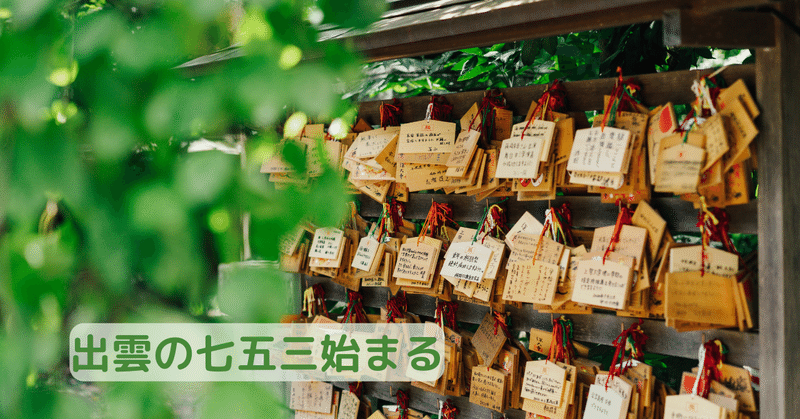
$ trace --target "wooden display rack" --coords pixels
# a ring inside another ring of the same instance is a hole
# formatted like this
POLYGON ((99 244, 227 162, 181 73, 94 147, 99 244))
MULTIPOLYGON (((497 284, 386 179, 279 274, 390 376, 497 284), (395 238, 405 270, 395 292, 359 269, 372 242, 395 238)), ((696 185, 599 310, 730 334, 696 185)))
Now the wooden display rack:
MULTIPOLYGON (((645 320, 642 328, 648 336, 647 352, 697 359, 697 347, 705 340, 719 338, 729 347, 728 362, 761 369, 764 361, 760 358, 759 333, 730 330, 711 330, 680 333, 666 326, 663 320, 645 320)), ((615 224, 618 212, 616 205, 601 203, 598 195, 560 197, 551 201, 518 201, 513 197, 505 204, 510 227, 527 211, 540 218, 549 205, 557 206, 566 201, 570 201, 574 227, 596 228, 615 224)), ((695 97, 688 88, 695 79, 714 70, 668 72, 634 77, 642 86, 642 103, 649 106, 670 102, 678 104, 691 102, 695 97)), ((411 193, 403 215, 405 219, 424 220, 432 201, 451 204, 454 221, 480 222, 486 206, 503 199, 491 197, 477 203, 472 196, 437 193, 411 193)), ((634 319, 598 312, 587 315, 568 315, 575 323, 574 340, 608 345, 619 333, 621 325, 628 326, 634 319)), ((601 109, 603 94, 613 88, 615 78, 565 83, 569 113, 601 109)), ((671 232, 696 231, 697 210, 692 204, 677 197, 655 197, 650 203, 665 219, 671 232)), ((436 413, 441 395, 425 392, 406 383, 365 383, 365 394, 388 401, 395 401, 394 393, 399 389, 411 391, 410 407, 425 412, 436 413)), ((511 330, 528 332, 532 328, 548 330, 552 329, 552 314, 539 312, 526 304, 521 309, 509 306, 511 330)), ((757 219, 760 202, 752 201, 744 205, 726 208, 731 217, 730 232, 756 234, 760 231, 757 219)), ((540 97, 546 86, 532 85, 526 87, 503 89, 504 96, 516 114, 524 113, 534 98, 540 97)), ((500 413, 469 403, 468 397, 450 397, 460 411, 458 418, 479 418, 498 417, 500 413)), ((742 78, 751 90, 755 91, 756 65, 740 65, 727 68, 721 75, 729 84, 742 78)), ((348 295, 343 287, 325 278, 302 275, 302 286, 320 283, 326 292, 326 299, 345 302, 348 295)), ((444 95, 454 107, 453 115, 462 115, 474 103, 483 97, 483 91, 475 91, 444 95)), ((486 306, 459 301, 458 321, 478 325, 490 308, 486 306)), ((402 99, 404 110, 402 123, 423 119, 428 97, 402 99)), ((432 296, 409 295, 409 312, 434 318, 436 301, 432 296)), ((366 307, 382 308, 386 306, 389 289, 380 287, 361 287, 360 292, 366 307)), ((376 218, 380 215, 382 206, 365 195, 359 195, 362 216, 376 218)), ((379 121, 378 102, 363 102, 358 115, 374 125, 379 121)), ((525 411, 511 409, 506 412, 508 418, 525 418, 525 411)), ((763 136, 755 141, 765 141, 763 136)))
MULTIPOLYGON (((800 23, 800 1, 738 0, 476 0, 392 0, 384 18, 365 31, 332 29, 322 34, 322 40, 348 40, 371 61, 413 56, 664 19, 665 39, 670 46, 710 46, 734 48, 756 48, 756 64, 731 67, 721 74, 728 82, 743 78, 754 95, 762 112, 757 121, 760 132, 757 142, 759 198, 751 204, 727 208, 731 218, 730 232, 755 233, 760 237, 758 248, 758 315, 756 333, 727 330, 705 331, 705 339, 719 337, 730 347, 729 362, 760 369, 760 417, 784 419, 800 417, 800 351, 797 344, 800 327, 800 188, 795 184, 800 178, 800 38, 790 25, 800 23), (789 24, 774 17, 772 10, 778 10, 789 24)), ((692 81, 709 71, 680 71, 636 76, 641 83, 644 105, 688 103, 695 98, 689 89, 692 81)), ((650 337, 647 351, 696 359, 703 332, 678 333, 656 320, 646 320, 642 327, 650 337)), ((405 218, 423 219, 432 199, 452 204, 455 220, 478 222, 486 203, 474 201, 472 197, 435 194, 411 194, 405 218)), ((575 316, 575 340, 608 344, 619 332, 620 323, 629 324, 632 320, 608 314, 575 316)), ((566 83, 570 112, 602 109, 601 98, 613 88, 613 78, 566 83)), ((599 205, 599 196, 565 197, 573 204, 574 226, 593 227, 613 224, 618 210, 612 205, 599 205)), ((441 396, 411 387, 406 383, 365 383, 365 394, 392 402, 397 389, 410 389, 411 408, 436 413, 441 396)), ((670 231, 695 231, 696 209, 677 198, 654 198, 653 204, 667 220, 670 231)), ((511 309, 513 330, 550 329, 550 316, 528 308, 511 309)), ((519 115, 546 87, 537 85, 503 90, 505 96, 519 115)), ((218 62, 242 55, 235 49, 196 59, 182 66, 189 71, 204 71, 218 62)), ((500 414, 472 404, 465 398, 453 398, 460 411, 459 418, 497 418, 500 414)), ((548 202, 517 202, 511 199, 509 206, 509 226, 526 210, 540 217, 548 202)), ((453 115, 461 115, 484 95, 481 91, 454 94, 446 96, 454 106, 453 115)), ((404 122, 423 119, 427 97, 404 99, 404 122)), ((323 278, 304 277, 300 282, 305 286, 321 281, 328 299, 343 301, 347 298, 343 288, 323 278)), ((409 311, 433 317, 436 303, 431 297, 416 295, 409 297, 409 311)), ((461 302, 457 320, 477 324, 489 308, 461 302)), ((365 306, 385 307, 387 288, 362 288, 365 306)), ((360 115, 372 123, 378 123, 378 103, 361 103, 360 115)), ((377 217, 380 206, 362 196, 362 216, 377 217)), ((524 418, 522 410, 507 411, 509 418, 524 418)))
MULTIPOLYGON (((800 385, 800 352, 794 342, 800 334, 800 255, 800 188, 792 183, 800 177, 800 147, 793 145, 800 133, 800 36, 768 13, 729 11, 735 8, 772 5, 797 24, 800 5, 797 1, 775 2, 738 0, 720 1, 586 1, 554 0, 509 2, 488 0, 473 2, 440 1, 392 11, 367 34, 332 34, 331 38, 348 37, 373 60, 411 56, 661 19, 665 20, 665 39, 673 45, 757 48, 755 65, 731 67, 722 74, 727 81, 744 78, 763 111, 757 122, 761 132, 757 141, 759 198, 751 204, 729 208, 731 231, 759 234, 758 332, 706 331, 706 338, 719 337, 731 347, 730 363, 760 368, 760 409, 762 418, 794 418, 800 416, 800 398, 795 394, 800 385)), ((689 102, 694 98, 687 86, 705 72, 683 71, 639 76, 645 105, 689 102)), ((659 321, 646 321, 643 327, 649 336, 648 351, 696 359, 702 332, 676 333, 659 321)), ((412 194, 405 217, 423 218, 432 200, 451 203, 457 220, 478 221, 486 204, 465 196, 412 194)), ((574 317, 577 340, 607 344, 618 332, 622 319, 612 315, 597 314, 574 317)), ((570 112, 602 109, 602 95, 612 89, 613 79, 567 83, 570 112)), ((617 212, 613 205, 598 205, 598 197, 570 197, 576 226, 594 227, 613 224, 617 212)), ((666 217, 671 231, 695 231, 696 209, 677 198, 656 198, 653 205, 666 217)), ((502 91, 518 114, 543 92, 545 86, 530 86, 502 91)), ((514 329, 525 330, 532 326, 549 329, 550 316, 528 309, 512 310, 514 329)), ((430 412, 437 410, 437 396, 411 387, 411 407, 430 412)), ((404 122, 423 119, 427 97, 404 99, 404 122)), ((447 96, 454 106, 453 115, 462 115, 484 92, 466 92, 447 96)), ((541 215, 547 202, 512 202, 508 203, 511 224, 526 210, 541 215)), ((455 402, 461 411, 460 418, 483 418, 499 416, 462 398, 455 402)), ((457 320, 478 323, 488 308, 461 303, 457 320)), ((412 296, 409 310, 432 316, 436 301, 425 296, 412 296)), ((385 290, 362 289, 367 306, 385 306, 385 290)), ((388 384, 366 384, 367 391, 380 399, 394 400, 388 384)), ((361 103, 360 115, 377 124, 378 103, 361 103)), ((378 206, 362 198, 362 215, 377 217, 378 206)), ((329 298, 343 299, 344 295, 339 286, 326 286, 329 298)), ((525 417, 521 411, 508 411, 508 417, 525 417)))

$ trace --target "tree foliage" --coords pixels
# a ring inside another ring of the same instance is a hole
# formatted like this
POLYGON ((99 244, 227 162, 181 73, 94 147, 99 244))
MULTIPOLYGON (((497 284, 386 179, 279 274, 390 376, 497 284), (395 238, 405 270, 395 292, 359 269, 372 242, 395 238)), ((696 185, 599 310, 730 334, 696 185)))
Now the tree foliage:
POLYGON ((349 93, 359 99, 401 97, 496 88, 520 87, 532 84, 545 84, 556 80, 572 81, 616 76, 618 66, 626 76, 664 71, 689 69, 708 59, 721 54, 726 58, 736 56, 741 50, 717 50, 710 48, 668 48, 663 45, 661 21, 561 35, 553 37, 510 43, 498 44, 483 48, 471 48, 430 56, 389 60, 367 65, 365 80, 349 93))
MULTIPOLYGON (((363 27, 380 14, 385 4, 374 0, 314 1, 253 0, 245 3, 237 32, 230 32, 230 3, 222 0, 94 0, 88 1, 14 0, 0 3, 0 318, 0 417, 76 417, 164 418, 174 416, 173 388, 152 383, 120 383, 91 387, 67 385, 67 337, 74 324, 92 322, 174 322, 215 321, 204 314, 215 305, 217 263, 238 261, 242 252, 241 216, 249 212, 252 222, 251 244, 256 257, 276 260, 278 238, 307 216, 322 225, 336 224, 343 214, 346 196, 336 175, 327 174, 307 190, 275 190, 257 170, 263 160, 276 152, 276 127, 290 112, 304 112, 313 120, 326 121, 349 114, 350 102, 342 100, 337 85, 357 82, 362 63, 343 45, 317 43, 317 23, 363 27), (217 64, 202 75, 175 69, 179 64, 235 42, 242 45, 246 57, 217 64), (242 169, 240 156, 214 152, 186 153, 188 141, 203 137, 240 145, 246 135, 246 163, 242 169), (100 403, 88 403, 93 397, 75 397, 76 390, 101 398, 100 403), (302 55, 324 58, 300 62, 302 55)), ((245 322, 276 321, 284 306, 276 287, 283 279, 274 270, 251 271, 234 272, 218 298, 221 310, 230 314, 224 321, 245 322)), ((223 417, 220 412, 238 412, 241 418, 279 417, 284 411, 275 395, 264 385, 224 383, 201 386, 201 417, 223 417)))

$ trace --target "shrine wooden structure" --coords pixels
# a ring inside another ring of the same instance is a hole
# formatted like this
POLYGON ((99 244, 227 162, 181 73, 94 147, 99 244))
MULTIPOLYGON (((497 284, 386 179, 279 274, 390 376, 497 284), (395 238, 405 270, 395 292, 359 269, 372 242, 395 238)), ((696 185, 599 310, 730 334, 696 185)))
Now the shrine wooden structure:
MULTIPOLYGON (((736 0, 390 0, 390 9, 381 20, 365 30, 331 29, 323 32, 321 42, 350 42, 371 61, 428 54, 458 49, 659 20, 664 20, 664 41, 673 46, 702 46, 756 48, 755 64, 731 67, 721 74, 729 81, 744 78, 754 95, 762 112, 757 121, 758 199, 746 205, 727 208, 732 218, 731 231, 758 234, 758 314, 756 331, 719 330, 678 333, 656 320, 645 320, 644 329, 650 337, 647 351, 697 359, 698 344, 705 338, 720 337, 731 349, 729 362, 760 369, 760 414, 762 418, 790 419, 800 417, 800 309, 800 188, 795 183, 800 177, 800 34, 796 26, 800 21, 800 1, 736 0)), ((688 88, 693 80, 710 71, 682 71, 635 76, 642 84, 643 104, 650 106, 666 103, 689 103, 694 97, 688 88)), ((423 220, 432 200, 452 203, 456 220, 477 221, 487 202, 475 202, 472 197, 437 194, 411 194, 406 218, 423 220)), ((575 340, 608 344, 619 332, 621 323, 630 324, 631 319, 600 313, 575 316, 575 340)), ((602 95, 612 90, 613 78, 566 83, 570 111, 600 110, 602 95)), ((573 205, 576 226, 593 227, 614 224, 617 210, 613 205, 600 205, 598 196, 566 197, 573 205)), ((396 389, 410 389, 412 409, 436 413, 441 395, 428 393, 404 383, 365 383, 366 394, 393 402, 396 389)), ((671 231, 695 231, 696 209, 677 198, 654 198, 654 206, 666 217, 671 231)), ((528 308, 511 309, 513 330, 550 329, 550 316, 528 308)), ((531 101, 538 97, 546 86, 530 86, 503 90, 516 114, 524 114, 531 101)), ((500 414, 469 403, 466 397, 455 398, 461 418, 499 418, 500 414)), ((240 55, 240 51, 233 49, 194 60, 184 65, 194 71, 240 55)), ((446 95, 455 106, 453 115, 461 115, 484 94, 479 91, 446 95)), ((540 216, 548 203, 510 201, 509 207, 511 225, 526 210, 540 216)), ((427 98, 404 98, 404 122, 423 119, 427 98)), ((302 277, 303 286, 322 282, 328 299, 346 300, 344 288, 324 278, 302 277)), ((415 295, 409 297, 409 311, 433 317, 436 303, 431 297, 415 295)), ((478 323, 489 308, 462 302, 456 319, 463 322, 478 323)), ((361 288, 366 306, 385 307, 388 288, 361 288)), ((362 102, 359 114, 371 123, 378 124, 378 103, 362 102)), ((362 196, 362 215, 376 217, 380 206, 362 196)), ((524 418, 523 411, 511 410, 506 413, 509 418, 524 418)))

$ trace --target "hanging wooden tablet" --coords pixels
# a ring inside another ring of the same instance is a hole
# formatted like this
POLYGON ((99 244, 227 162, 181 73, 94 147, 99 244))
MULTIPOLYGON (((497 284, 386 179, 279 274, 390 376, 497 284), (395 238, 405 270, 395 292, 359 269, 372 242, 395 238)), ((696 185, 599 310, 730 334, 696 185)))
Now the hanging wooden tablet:
MULTIPOLYGON (((341 264, 332 278, 333 282, 337 283, 350 290, 357 291, 360 289, 361 283, 361 277, 355 275, 362 271, 360 271, 349 264, 341 264)), ((348 229, 342 259, 345 260, 351 260, 356 252, 357 250, 357 239, 359 235, 357 231, 348 229)))
POLYGON ((505 282, 505 288, 503 294, 503 299, 509 301, 514 301, 539 304, 550 305, 553 300, 558 280, 558 265, 540 261, 533 262, 529 260, 517 262, 507 264, 508 271, 508 275, 505 282))
POLYGON ((758 130, 753 121, 750 117, 744 104, 738 99, 727 102, 725 108, 720 110, 720 113, 725 116, 724 120, 730 148, 724 157, 725 161, 725 170, 730 169, 734 164, 739 163, 745 160, 749 157, 749 146, 758 134, 758 130))
POLYGON ((605 252, 610 246, 614 252, 633 258, 634 260, 633 270, 639 270, 643 259, 644 249, 647 243, 647 229, 630 225, 622 225, 618 236, 614 237, 615 230, 615 226, 608 226, 595 229, 591 248, 592 252, 605 252), (610 243, 615 239, 613 245, 610 243))
POLYGON ((536 120, 520 123, 513 126, 511 138, 503 141, 498 157, 498 165, 495 176, 500 179, 527 178, 537 178, 539 174, 539 166, 542 161, 543 152, 545 162, 549 156, 555 130, 555 123, 548 121, 536 120))
POLYGON ((540 361, 530 361, 526 364, 525 373, 523 379, 521 397, 532 400, 556 407, 560 406, 566 380, 566 370, 552 362, 542 360, 540 361))
POLYGON ((673 134, 678 127, 677 120, 672 103, 668 103, 651 111, 647 129, 647 143, 650 179, 655 179, 658 156, 660 149, 660 141, 665 138, 673 134))
POLYGON ((425 120, 401 125, 397 149, 396 161, 406 163, 433 163, 444 164, 454 148, 456 136, 456 124, 443 121, 448 118, 453 105, 445 104, 444 98, 432 96, 425 120))
POLYGON ((293 255, 288 255, 282 254, 280 259, 281 271, 288 272, 298 273, 302 270, 307 257, 310 242, 307 238, 303 238, 300 243, 297 249, 293 255))
POLYGON ((309 253, 309 258, 323 259, 328 260, 334 260, 339 257, 342 247, 344 236, 344 231, 334 228, 321 228, 316 230, 309 253))
POLYGON ((525 349, 520 349, 517 345, 511 344, 507 343, 501 351, 498 357, 497 364, 503 374, 505 374, 507 383, 506 388, 506 402, 503 411, 509 408, 519 408, 521 405, 520 396, 521 386, 518 384, 524 370, 521 366, 521 358, 520 351, 525 349))
POLYGON ((565 246, 541 234, 536 235, 525 233, 520 233, 515 236, 514 241, 515 245, 508 259, 508 263, 514 263, 533 260, 533 259, 555 265, 560 263, 565 246))
POLYGON ((669 320, 709 323, 723 327, 731 327, 737 325, 736 311, 734 297, 735 279, 695 271, 691 272, 670 273, 666 274, 665 299, 665 316, 669 320))
POLYGON ((292 382, 289 400, 289 407, 290 409, 329 414, 332 413, 333 397, 333 388, 331 384, 317 381, 310 381, 308 382, 292 382))
POLYGON ((493 149, 486 150, 484 154, 486 159, 486 163, 484 167, 483 176, 480 188, 472 190, 466 192, 467 195, 475 195, 477 200, 477 195, 493 191, 495 189, 500 185, 500 181, 495 176, 497 165, 497 150, 493 149))
POLYGON ((600 373, 595 376, 595 385, 607 386, 608 390, 612 390, 618 393, 622 398, 621 408, 624 410, 626 414, 629 408, 634 388, 632 382, 623 376, 619 376, 609 379, 608 374, 600 373))
POLYGON ((338 412, 338 406, 340 395, 340 391, 334 391, 332 399, 333 400, 330 413, 322 413, 303 411, 298 410, 295 413, 294 419, 336 419, 338 412))
POLYGON ((462 227, 459 231, 445 254, 444 266, 441 274, 453 283, 463 280, 478 283, 482 280, 489 264, 492 259, 493 250, 477 242, 477 231, 470 229, 474 232, 473 237, 466 238, 468 231, 462 227))
POLYGON ((701 397, 689 395, 666 396, 664 418, 681 417, 691 417, 699 419, 725 419, 724 408, 709 401, 701 397))
POLYGON ((747 167, 747 161, 732 165, 724 174, 725 178, 725 202, 719 207, 724 207, 732 205, 739 205, 749 203, 750 193, 750 182, 748 181, 750 172, 747 167))
POLYGON ((637 203, 650 198, 651 189, 648 180, 648 175, 646 141, 646 127, 649 115, 639 113, 627 112, 619 112, 616 117, 614 123, 615 127, 631 131, 631 155, 629 169, 621 186, 617 189, 603 188, 592 186, 587 190, 591 193, 601 193, 601 202, 630 204, 637 203))
POLYGON ((313 178, 320 177, 324 172, 325 162, 329 168, 336 168, 340 167, 339 157, 342 150, 342 143, 338 141, 326 140, 325 141, 312 139, 303 137, 302 141, 308 144, 307 151, 307 170, 308 176, 313 178))
POLYGON ((299 227, 287 233, 280 239, 279 248, 282 255, 293 255, 297 250, 306 231, 299 227))
POLYGON ((378 242, 375 237, 367 236, 360 239, 352 260, 351 267, 370 274, 374 274, 377 270, 379 264, 382 259, 383 251, 383 244, 378 242))
POLYGON ((340 397, 342 399, 339 403, 336 419, 357 419, 359 411, 360 403, 359 397, 349 391, 343 390, 340 397))
POLYGON ((415 192, 428 189, 437 189, 449 186, 450 182, 450 178, 446 176, 447 166, 441 165, 424 164, 402 163, 398 163, 397 170, 397 181, 406 184, 410 192, 415 192))
POLYGON ((494 138, 490 142, 489 146, 496 148, 500 148, 502 141, 503 141, 511 137, 513 114, 511 110, 507 109, 495 108, 494 131, 494 138))
POLYGON ((593 384, 589 387, 589 391, 585 408, 583 415, 583 419, 624 419, 627 415, 627 409, 623 407, 624 399, 619 393, 611 389, 606 389, 604 385, 593 384))
POLYGON ((397 166, 395 159, 395 153, 397 141, 398 141, 396 136, 375 158, 369 161, 373 161, 383 169, 390 177, 396 178, 397 166))
POLYGON ((568 162, 571 149, 573 145, 575 129, 575 119, 565 114, 552 113, 556 124, 556 132, 554 149, 555 159, 555 164, 560 164, 568 162))
POLYGON ((481 406, 494 411, 503 412, 505 409, 508 376, 504 373, 491 368, 481 368, 479 367, 472 370, 469 402, 481 406))
POLYGON ((488 158, 485 152, 482 152, 481 160, 478 169, 477 175, 470 185, 466 185, 462 187, 458 187, 455 191, 455 193, 467 193, 481 188, 483 180, 485 173, 485 168, 488 162, 488 158))
POLYGON ((479 111, 478 103, 476 102, 469 108, 467 112, 463 115, 459 121, 462 132, 463 131, 469 130, 480 125, 475 123, 478 117, 479 111))
POLYGON ((749 412, 757 412, 757 407, 755 397, 751 381, 750 375, 746 369, 728 364, 723 364, 720 368, 721 378, 720 382, 735 393, 736 397, 740 404, 739 406, 742 411, 749 412))
POLYGON ((469 188, 473 187, 475 183, 483 163, 483 155, 484 153, 482 149, 478 149, 474 156, 473 160, 466 169, 461 178, 449 178, 448 186, 451 188, 455 188, 454 191, 463 188, 469 188))
POLYGON ((587 253, 585 247, 582 245, 577 248, 566 248, 559 267, 564 269, 563 273, 560 277, 552 307, 555 310, 562 308, 570 302, 574 288, 574 278, 578 263, 582 257, 587 253), (566 260, 566 266, 563 264, 566 260))
POLYGON ((408 240, 400 248, 395 265, 395 269, 392 276, 398 278, 398 285, 415 285, 413 282, 427 284, 429 286, 432 279, 432 272, 438 259, 438 255, 441 245, 441 241, 428 237, 414 238, 408 240))
POLYGON ((700 271, 705 260, 705 272, 721 276, 734 276, 739 270, 739 260, 737 255, 729 252, 714 248, 708 247, 705 250, 705 256, 702 255, 703 251, 703 246, 699 245, 671 249, 669 271, 671 273, 693 271, 700 271))
POLYGON ((522 233, 528 233, 536 236, 540 235, 544 225, 536 219, 533 215, 526 211, 508 232, 505 237, 505 241, 509 248, 513 251, 514 247, 514 241, 517 234, 522 233))
POLYGON ((608 260, 604 262, 590 259, 578 261, 572 297, 572 301, 584 304, 618 310, 625 310, 632 277, 632 270, 629 266, 608 260))
POLYGON ((480 137, 480 132, 475 130, 463 130, 456 139, 454 147, 446 163, 448 167, 448 176, 455 176, 455 169, 461 168, 463 169, 467 167, 471 161, 477 149, 477 144, 480 137), (451 174, 451 168, 453 171, 451 174))
POLYGON ((471 343, 477 352, 484 366, 491 366, 505 343, 507 338, 501 327, 495 327, 495 319, 490 311, 484 317, 482 321, 471 340, 471 343))
POLYGON ((394 126, 389 127, 380 128, 359 133, 354 143, 359 145, 355 153, 355 157, 362 160, 376 157, 399 136, 400 127, 394 126))
POLYGON ((649 203, 642 201, 637 207, 631 219, 632 225, 638 227, 643 228, 647 230, 647 245, 648 253, 651 258, 655 258, 659 250, 666 228, 666 222, 655 209, 652 208, 649 203))
MULTIPOLYGON (((682 136, 674 136, 662 140, 657 169, 656 177, 654 181, 656 192, 669 192, 677 194, 688 193, 695 193, 699 184, 701 169, 705 162, 705 150, 681 139, 682 136)), ((704 138, 701 133, 696 138, 704 138)), ((705 143, 702 139, 697 143, 705 143)), ((687 134, 691 137, 692 133, 687 134)))
POLYGON ((630 163, 631 136, 629 131, 610 127, 604 128, 592 128, 577 130, 567 168, 571 175, 571 182, 617 189, 622 183, 624 173, 628 171, 630 163))
POLYGON ((387 194, 392 185, 392 181, 380 181, 372 183, 360 183, 354 182, 350 177, 350 182, 354 184, 358 189, 358 190, 371 198, 376 201, 380 203, 386 202, 387 194))

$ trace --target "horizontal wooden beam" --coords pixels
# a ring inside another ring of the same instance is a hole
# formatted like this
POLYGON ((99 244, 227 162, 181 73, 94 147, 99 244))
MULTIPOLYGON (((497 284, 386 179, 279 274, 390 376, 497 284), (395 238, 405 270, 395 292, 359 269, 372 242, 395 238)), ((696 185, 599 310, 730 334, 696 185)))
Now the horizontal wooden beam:
MULTIPOLYGON (((508 221, 510 227, 527 211, 541 220, 548 205, 557 206, 568 201, 572 208, 573 223, 575 227, 595 228, 615 224, 619 209, 614 205, 600 203, 600 196, 568 196, 549 201, 518 201, 513 198, 506 202, 508 221)), ((501 198, 489 198, 477 203, 473 197, 457 194, 433 194, 411 193, 404 214, 405 219, 424 220, 431 205, 432 201, 451 204, 454 219, 459 221, 480 222, 487 204, 498 202, 501 198)), ((658 211, 667 222, 669 232, 696 232, 697 213, 692 204, 677 197, 654 197, 650 204, 658 211)), ((754 200, 747 204, 731 207, 728 213, 730 217, 730 232, 737 233, 756 234, 758 230, 757 205, 754 200)), ((360 195, 361 205, 361 215, 369 217, 379 217, 382 207, 366 195, 360 195)))
POLYGON ((663 38, 665 46, 672 47, 697 47, 742 48, 770 47, 775 45, 775 17, 766 12, 753 12, 723 11, 706 15, 698 15, 688 10, 682 9, 666 11, 663 17, 663 38))
MULTIPOLYGON (((743 332, 732 330, 711 330, 679 333, 658 320, 644 320, 643 329, 649 337, 646 350, 650 352, 693 359, 697 359, 697 348, 704 339, 720 338, 729 348, 728 361, 737 365, 745 365, 756 368, 759 364, 759 338, 757 333, 743 332)), ((635 320, 604 312, 597 312, 590 315, 569 315, 575 324, 575 339, 584 342, 609 345, 620 332, 620 325, 628 326, 635 320)), ((521 309, 506 306, 511 313, 511 329, 517 332, 523 331, 528 332, 533 327, 545 330, 552 330, 552 314, 538 312, 526 303, 521 309)), ((327 300, 346 301, 346 289, 326 278, 301 275, 304 288, 319 282, 323 287, 327 300)), ((460 301, 456 319, 461 322, 479 324, 489 309, 485 306, 460 301)), ((435 317, 436 299, 430 296, 409 294, 408 311, 420 315, 435 317)), ((360 291, 365 306, 378 308, 385 307, 390 292, 388 288, 380 287, 362 287, 360 291)))
MULTIPOLYGON (((646 106, 655 106, 670 102, 677 104, 689 103, 696 98, 690 88, 693 82, 702 76, 714 72, 713 69, 664 72, 635 76, 635 80, 641 85, 641 99, 646 106)), ((603 106, 603 96, 610 93, 615 84, 616 78, 605 78, 592 80, 565 82, 568 110, 574 112, 601 110, 603 106)), ((529 86, 501 89, 507 102, 516 115, 525 115, 532 101, 537 100, 548 86, 544 85, 529 85, 529 86)), ((472 105, 482 99, 485 91, 472 91, 444 95, 454 107, 452 114, 454 119, 460 118, 472 105)), ((424 119, 430 96, 403 98, 403 117, 401 122, 410 122, 424 119)), ((721 73, 721 77, 730 84, 739 79, 743 79, 752 92, 755 86, 755 73, 753 64, 730 66, 721 73)), ((374 125, 380 124, 379 106, 383 101, 367 101, 359 103, 359 116, 374 125)))
POLYGON ((552 36, 566 33, 600 29, 652 21, 661 19, 665 11, 673 9, 690 9, 699 14, 707 14, 718 11, 769 4, 769 0, 597 0, 592 1, 580 0, 481 0, 467 3, 456 3, 442 2, 447 6, 436 8, 425 6, 415 13, 403 13, 401 9, 392 11, 393 17, 387 17, 377 22, 364 31, 333 31, 321 34, 321 40, 348 40, 371 61, 423 55, 465 48, 552 36))

